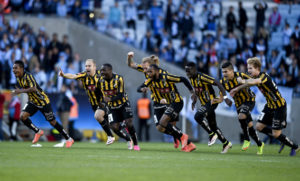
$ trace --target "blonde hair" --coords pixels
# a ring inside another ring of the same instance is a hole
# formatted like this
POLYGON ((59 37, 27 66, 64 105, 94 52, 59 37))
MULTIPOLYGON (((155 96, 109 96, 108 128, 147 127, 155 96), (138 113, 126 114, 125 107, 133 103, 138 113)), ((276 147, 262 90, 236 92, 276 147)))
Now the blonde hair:
POLYGON ((249 58, 247 61, 247 65, 248 64, 254 65, 252 66, 257 69, 257 67, 260 71, 261 67, 261 62, 259 58, 257 57, 251 57, 253 58, 249 58))
POLYGON ((94 65, 96 65, 96 61, 93 59, 86 59, 86 63, 87 61, 91 61, 94 65))
POLYGON ((155 65, 159 66, 160 61, 159 63, 159 58, 155 55, 151 55, 151 56, 143 58, 142 61, 142 63, 149 63, 150 65, 153 64, 157 64, 155 65))

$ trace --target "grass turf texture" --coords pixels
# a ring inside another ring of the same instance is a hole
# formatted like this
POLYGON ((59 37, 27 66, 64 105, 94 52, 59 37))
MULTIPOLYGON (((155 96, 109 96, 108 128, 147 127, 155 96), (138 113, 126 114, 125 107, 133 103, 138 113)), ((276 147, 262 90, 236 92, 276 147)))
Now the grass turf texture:
POLYGON ((52 147, 56 143, 40 142, 43 147, 39 148, 32 148, 30 142, 0 142, 0 181, 18 180, 23 181, 41 180, 45 181, 70 180, 114 180, 119 181, 152 180, 159 181, 180 180, 184 181, 189 180, 216 180, 220 181, 227 180, 249 180, 253 181, 264 180, 272 180, 289 181, 300 180, 300 153, 294 157, 288 156, 290 149, 286 147, 284 151, 280 154, 277 153, 279 145, 271 146, 265 144, 264 155, 260 156, 256 155, 256 146, 252 145, 247 151, 240 151, 242 145, 233 145, 233 148, 226 154, 220 154, 222 145, 218 144, 209 147, 203 144, 196 144, 198 149, 190 153, 181 152, 174 149, 172 144, 168 143, 140 143, 141 152, 127 150, 127 145, 123 142, 115 143, 107 147, 104 143, 75 143, 71 149, 52 147))

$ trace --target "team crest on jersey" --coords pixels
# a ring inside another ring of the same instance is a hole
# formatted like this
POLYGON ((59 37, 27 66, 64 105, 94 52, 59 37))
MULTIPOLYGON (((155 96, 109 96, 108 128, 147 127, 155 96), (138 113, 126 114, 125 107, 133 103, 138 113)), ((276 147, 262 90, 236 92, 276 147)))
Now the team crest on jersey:
POLYGON ((96 87, 95 85, 88 85, 87 88, 91 91, 95 91, 96 87))

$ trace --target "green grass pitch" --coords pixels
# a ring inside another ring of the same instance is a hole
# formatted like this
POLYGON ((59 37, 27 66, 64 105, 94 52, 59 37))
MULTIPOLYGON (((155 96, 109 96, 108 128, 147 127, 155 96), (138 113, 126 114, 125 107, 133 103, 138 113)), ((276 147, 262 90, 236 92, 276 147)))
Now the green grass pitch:
POLYGON ((277 153, 279 146, 275 146, 265 145, 264 155, 260 156, 256 155, 256 146, 253 145, 245 152, 240 151, 241 145, 234 144, 231 150, 226 154, 220 154, 222 145, 218 144, 209 147, 203 144, 196 144, 198 149, 191 153, 187 153, 174 149, 172 144, 168 143, 140 143, 141 152, 127 150, 127 145, 123 142, 118 142, 108 146, 103 143, 75 143, 71 149, 52 147, 56 143, 46 142, 40 142, 42 148, 32 148, 30 142, 0 142, 0 181, 32 181, 39 180, 43 181, 94 180, 99 180, 106 181, 110 180, 123 181, 149 180, 160 181, 185 181, 189 180, 198 181, 216 180, 218 181, 231 180, 256 181, 260 180, 269 181, 300 181, 300 153, 294 157, 288 156, 290 148, 286 148, 281 155, 277 153))

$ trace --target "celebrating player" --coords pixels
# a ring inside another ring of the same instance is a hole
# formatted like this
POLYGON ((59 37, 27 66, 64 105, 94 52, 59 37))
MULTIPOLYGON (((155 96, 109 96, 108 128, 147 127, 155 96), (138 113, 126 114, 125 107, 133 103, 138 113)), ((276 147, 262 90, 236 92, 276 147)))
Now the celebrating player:
MULTIPOLYGON (((209 140, 208 145, 210 146, 214 144, 217 138, 223 143, 223 148, 221 153, 227 153, 232 146, 231 142, 226 139, 217 125, 216 118, 215 110, 219 103, 223 101, 223 95, 225 95, 225 101, 230 107, 232 103, 227 97, 225 90, 221 84, 213 78, 203 73, 197 72, 196 63, 190 62, 185 66, 185 70, 188 77, 191 83, 195 90, 195 92, 201 103, 201 107, 200 107, 195 115, 195 120, 206 130, 209 135, 209 140), (216 84, 221 91, 222 93, 219 98, 216 98, 216 94, 212 86, 216 84), (207 123, 206 121, 207 118, 207 123)), ((195 103, 191 106, 193 110, 195 106, 195 103)))
POLYGON ((85 71, 80 73, 76 74, 65 73, 60 70, 59 75, 65 78, 70 79, 75 79, 81 81, 88 96, 89 97, 89 101, 95 114, 94 115, 95 119, 97 120, 104 130, 108 136, 106 144, 108 145, 112 144, 115 140, 115 138, 112 133, 110 129, 109 124, 107 117, 108 113, 108 108, 103 99, 102 93, 98 84, 99 79, 100 75, 100 71, 96 69, 96 62, 92 59, 87 59, 85 63, 85 71))
POLYGON ((47 121, 49 121, 52 126, 66 139, 66 146, 67 148, 71 147, 74 141, 67 133, 60 124, 56 121, 55 116, 51 107, 49 98, 36 82, 35 78, 29 73, 24 71, 24 63, 21 61, 15 61, 13 68, 13 72, 17 79, 17 87, 13 92, 13 96, 22 93, 27 93, 29 99, 27 103, 23 109, 20 117, 21 121, 29 128, 35 132, 34 138, 32 142, 33 144, 37 143, 39 139, 44 133, 44 131, 36 127, 32 122, 29 117, 34 115, 38 110, 42 113, 47 121))
POLYGON ((133 115, 129 100, 127 95, 124 89, 124 80, 122 76, 112 72, 112 64, 103 64, 101 68, 101 78, 99 82, 102 93, 104 97, 104 101, 108 104, 110 111, 109 117, 109 121, 114 131, 128 142, 128 148, 138 151, 140 150, 138 143, 136 132, 133 123, 133 115), (122 127, 121 123, 123 122, 124 119, 129 132, 130 136, 126 135, 127 132, 120 132, 122 127), (132 140, 134 145, 132 148, 132 140))
MULTIPOLYGON (((248 86, 256 85, 260 90, 265 97, 267 102, 262 112, 261 116, 260 116, 256 125, 256 129, 261 132, 267 135, 271 135, 277 139, 283 143, 281 144, 291 147, 290 155, 295 156, 297 151, 300 151, 299 146, 292 141, 286 136, 282 133, 282 129, 286 128, 287 124, 286 119, 287 115, 287 111, 286 102, 279 91, 276 85, 268 74, 264 72, 261 72, 261 61, 256 57, 247 59, 247 68, 250 75, 251 79, 246 79, 239 78, 237 79, 238 83, 243 84, 235 88, 230 91, 231 96, 233 96, 237 93, 242 89, 248 86), (267 127, 271 126, 272 128, 267 127)), ((283 151, 281 149, 279 152, 283 151)))
POLYGON ((186 78, 177 76, 164 72, 160 72, 160 68, 155 64, 153 64, 148 67, 147 73, 149 78, 137 89, 142 92, 146 92, 150 87, 153 96, 153 100, 155 104, 164 104, 167 106, 163 109, 159 110, 155 109, 155 117, 154 117, 157 128, 160 132, 165 133, 171 135, 177 139, 181 141, 182 146, 182 150, 188 152, 192 151, 196 149, 196 147, 193 143, 188 141, 188 135, 184 134, 180 129, 169 123, 179 120, 179 114, 183 107, 183 101, 176 87, 175 83, 183 82, 190 92, 191 92, 193 101, 197 99, 192 87, 186 78))
MULTIPOLYGON (((244 142, 242 148, 243 152, 244 151, 248 149, 250 145, 250 142, 249 133, 258 146, 257 153, 259 155, 263 154, 263 151, 264 143, 260 141, 253 126, 253 121, 251 116, 251 112, 253 109, 255 105, 255 95, 248 86, 247 88, 242 89, 234 95, 233 100, 234 98, 236 108, 237 108, 238 117, 244 136, 244 142)), ((249 79, 250 77, 244 73, 236 72, 234 72, 233 65, 229 62, 225 62, 222 66, 222 73, 224 77, 221 81, 221 84, 222 82, 224 88, 229 92, 236 87, 240 85, 237 81, 238 77, 242 77, 244 79, 249 79)))

